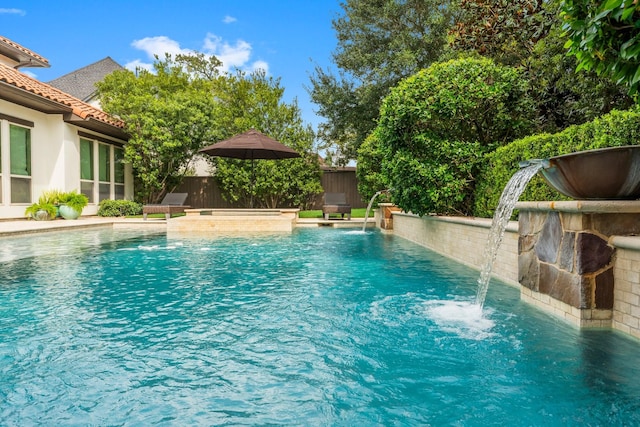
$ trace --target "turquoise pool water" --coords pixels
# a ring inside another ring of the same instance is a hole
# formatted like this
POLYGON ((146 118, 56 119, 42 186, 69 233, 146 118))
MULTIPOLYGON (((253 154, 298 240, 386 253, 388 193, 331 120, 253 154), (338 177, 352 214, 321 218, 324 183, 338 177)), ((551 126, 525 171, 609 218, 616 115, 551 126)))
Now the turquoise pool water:
POLYGON ((621 334, 603 331, 581 332, 520 302, 517 289, 492 281, 483 314, 469 303, 475 299, 477 273, 403 240, 374 232, 362 234, 330 229, 302 229, 290 235, 243 238, 168 238, 163 235, 138 236, 102 230, 2 240, 0 295, 0 425, 266 425, 411 426, 640 425, 640 343, 621 334))

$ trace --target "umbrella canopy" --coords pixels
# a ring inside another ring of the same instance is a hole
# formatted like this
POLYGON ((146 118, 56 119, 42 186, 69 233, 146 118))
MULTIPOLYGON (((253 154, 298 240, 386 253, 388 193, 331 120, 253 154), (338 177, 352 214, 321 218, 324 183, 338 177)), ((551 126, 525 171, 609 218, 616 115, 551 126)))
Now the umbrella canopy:
POLYGON ((301 157, 299 153, 287 146, 265 135, 254 129, 250 129, 249 131, 219 142, 201 149, 198 151, 212 156, 251 160, 251 192, 250 207, 253 208, 253 189, 255 184, 254 159, 261 159, 274 160, 301 157))
POLYGON ((287 146, 265 135, 254 129, 250 129, 249 131, 219 142, 201 149, 200 152, 213 156, 252 160, 255 159, 280 159, 301 157, 299 153, 287 146))

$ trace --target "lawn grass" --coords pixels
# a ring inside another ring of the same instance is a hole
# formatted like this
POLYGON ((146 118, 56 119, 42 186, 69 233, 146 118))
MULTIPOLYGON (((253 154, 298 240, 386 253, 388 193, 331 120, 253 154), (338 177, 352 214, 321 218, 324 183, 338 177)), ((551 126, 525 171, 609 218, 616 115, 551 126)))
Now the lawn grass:
MULTIPOLYGON (((320 219, 323 217, 322 210, 307 210, 303 211, 300 211, 299 216, 301 218, 316 218, 320 219)), ((352 218, 364 218, 366 213, 366 208, 353 208, 351 214, 352 218)), ((370 218, 374 216, 374 211, 373 208, 369 214, 370 218)))
MULTIPOLYGON (((299 218, 312 218, 322 219, 323 217, 322 210, 305 210, 299 212, 299 218)), ((352 218, 364 218, 366 213, 366 208, 352 208, 352 218)), ((166 214, 162 213, 156 214, 148 214, 148 218, 164 218, 166 214)), ((172 215, 172 219, 173 218, 186 215, 183 213, 177 213, 172 215)), ((128 218, 142 218, 142 215, 134 215, 132 216, 128 216, 128 218)), ((374 210, 372 209, 369 214, 370 219, 374 216, 374 210)))

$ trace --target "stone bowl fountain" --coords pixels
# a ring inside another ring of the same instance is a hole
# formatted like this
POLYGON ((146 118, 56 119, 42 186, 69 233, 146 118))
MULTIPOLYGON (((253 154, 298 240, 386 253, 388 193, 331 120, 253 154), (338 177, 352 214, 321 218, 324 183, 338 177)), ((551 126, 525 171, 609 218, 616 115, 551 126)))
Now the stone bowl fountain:
POLYGON ((579 200, 634 200, 640 198, 640 145, 628 145, 630 146, 613 147, 576 152, 550 158, 544 162, 544 167, 539 171, 549 185, 564 195, 579 200))

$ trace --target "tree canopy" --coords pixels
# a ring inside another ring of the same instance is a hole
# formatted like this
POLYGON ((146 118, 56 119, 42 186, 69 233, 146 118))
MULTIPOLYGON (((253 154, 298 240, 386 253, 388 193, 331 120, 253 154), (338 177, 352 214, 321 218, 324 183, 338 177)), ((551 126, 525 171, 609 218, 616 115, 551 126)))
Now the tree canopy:
POLYGON ((191 76, 179 61, 168 55, 163 59, 156 59, 153 66, 153 72, 141 69, 134 73, 128 70, 115 71, 98 84, 101 106, 105 111, 122 119, 131 138, 124 147, 126 162, 131 163, 136 181, 136 194, 138 199, 147 203, 156 203, 177 185, 188 171, 194 156, 204 143, 211 140, 216 105, 212 96, 210 82, 191 76))
POLYGON ((375 126, 382 100, 397 82, 438 60, 446 44, 447 33, 452 21, 452 10, 447 0, 345 0, 341 5, 345 13, 332 21, 339 43, 333 55, 333 62, 338 69, 337 73, 317 67, 311 77, 310 95, 312 100, 318 107, 318 114, 328 120, 319 125, 319 137, 323 142, 323 148, 335 151, 337 164, 355 158, 357 149, 375 126))
POLYGON ((267 77, 263 71, 258 71, 248 74, 238 71, 217 81, 216 88, 218 105, 216 121, 225 134, 221 140, 254 128, 301 153, 302 158, 279 160, 256 160, 253 164, 249 161, 214 157, 209 159, 215 171, 214 175, 225 199, 232 202, 238 202, 248 207, 253 200, 255 207, 273 208, 284 206, 309 207, 316 195, 322 192, 320 181, 320 169, 317 154, 314 149, 314 134, 309 125, 303 124, 300 112, 296 102, 289 104, 282 102, 284 91, 278 79, 267 77))
POLYGON ((465 52, 477 52, 494 60, 499 63, 516 66, 522 63, 524 59, 530 56, 537 41, 546 36, 549 23, 545 11, 543 0, 458 0, 458 11, 455 24, 450 31, 452 46, 457 50, 465 52))
POLYGON ((566 44, 570 54, 575 55, 578 61, 578 69, 592 70, 601 75, 608 75, 618 83, 627 84, 631 93, 636 93, 640 85, 640 7, 637 0, 563 0, 563 8, 564 28, 569 38, 566 44))
MULTIPOLYGON (((139 70, 135 73, 124 70, 109 75, 98 86, 102 109, 124 120, 130 140, 125 146, 125 161, 132 164, 136 185, 136 198, 147 203, 158 203, 166 192, 172 191, 189 172, 200 148, 254 128, 297 150, 304 158, 290 161, 273 162, 263 161, 257 162, 255 195, 259 203, 273 207, 285 204, 301 206, 321 191, 319 164, 314 148, 314 135, 310 127, 302 123, 297 103, 287 104, 281 100, 284 89, 280 87, 279 80, 267 78, 262 70, 248 75, 240 71, 219 73, 220 62, 215 58, 196 53, 188 55, 167 56, 154 62, 153 71, 139 70)), ((250 163, 246 162, 219 159, 213 161, 215 174, 227 199, 248 203, 250 196, 250 163)))

